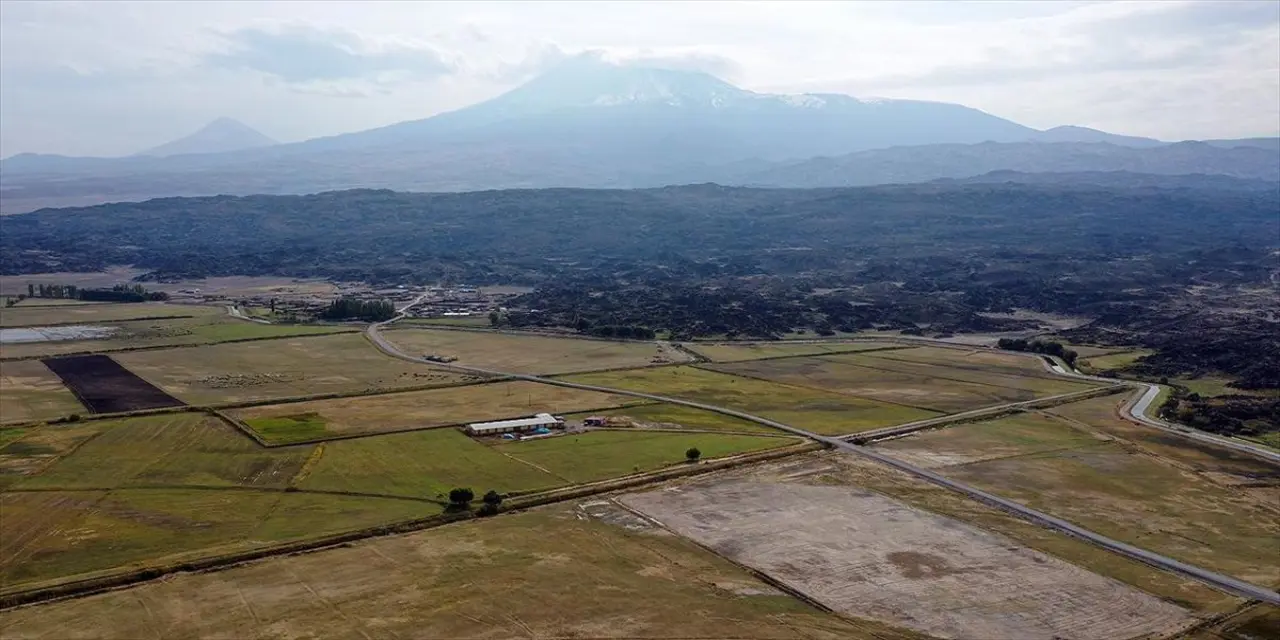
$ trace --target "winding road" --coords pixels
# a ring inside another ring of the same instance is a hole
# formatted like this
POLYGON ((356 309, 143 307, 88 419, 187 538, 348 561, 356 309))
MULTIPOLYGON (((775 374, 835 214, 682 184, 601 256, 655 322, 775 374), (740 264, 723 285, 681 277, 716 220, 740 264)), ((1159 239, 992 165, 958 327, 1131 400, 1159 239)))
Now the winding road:
MULTIPOLYGON (((895 468, 914 476, 977 500, 1042 526, 1067 534, 1134 560, 1196 580, 1228 593, 1273 604, 1280 605, 1280 594, 1270 589, 1192 565, 1116 540, 1016 502, 993 494, 836 437, 825 436, 766 418, 733 409, 688 400, 629 390, 578 383, 533 375, 505 372, 449 363, 440 363, 404 353, 381 334, 382 328, 402 318, 417 300, 399 310, 398 315, 387 321, 371 324, 366 330, 367 337, 378 349, 391 356, 404 360, 467 373, 495 376, 569 388, 634 397, 690 407, 746 420, 800 436, 895 468)), ((1059 364, 1052 368, 1060 374, 1078 378, 1091 379, 1095 378, 1065 371, 1059 364)), ((1115 380, 1098 379, 1114 385, 1115 380)))

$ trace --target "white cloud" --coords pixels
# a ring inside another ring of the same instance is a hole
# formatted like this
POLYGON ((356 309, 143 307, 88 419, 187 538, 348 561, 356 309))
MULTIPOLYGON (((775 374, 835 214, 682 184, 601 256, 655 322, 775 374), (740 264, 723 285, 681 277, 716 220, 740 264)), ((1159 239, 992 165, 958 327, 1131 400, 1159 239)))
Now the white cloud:
POLYGON ((537 2, 426 3, 378 2, 26 2, 0 1, 0 156, 29 150, 75 154, 124 154, 165 142, 224 114, 245 121, 280 140, 296 140, 420 118, 493 96, 570 55, 596 50, 614 58, 707 71, 751 89, 827 91, 960 102, 1034 126, 1077 124, 1165 138, 1275 135, 1280 124, 1280 2, 1026 2, 1006 3, 671 2, 667 3, 537 2))

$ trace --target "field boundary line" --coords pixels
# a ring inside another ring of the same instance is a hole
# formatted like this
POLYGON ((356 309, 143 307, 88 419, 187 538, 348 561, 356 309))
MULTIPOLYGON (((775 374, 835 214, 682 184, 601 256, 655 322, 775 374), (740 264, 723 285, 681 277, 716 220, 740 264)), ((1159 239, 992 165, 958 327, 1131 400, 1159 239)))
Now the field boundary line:
POLYGON ((941 428, 961 424, 986 421, 1011 414, 1053 407, 1080 401, 1122 393, 1125 387, 1118 385, 1109 387, 1100 387, 1029 400, 990 406, 903 424, 849 434, 836 437, 855 444, 866 444, 877 440, 901 436, 923 430, 941 428))
POLYGON ((775 438, 793 439, 797 437, 791 434, 760 432, 705 429, 648 428, 644 427, 594 427, 587 430, 587 432, 600 431, 631 433, 671 433, 680 434, 699 433, 713 435, 731 435, 775 438))
MULTIPOLYGON (((54 583, 45 582, 33 588, 0 590, 0 611, 47 602, 76 598, 126 588, 173 574, 216 571, 267 558, 326 550, 361 540, 409 533, 481 517, 473 511, 446 512, 429 516, 398 521, 306 539, 283 542, 217 556, 200 557, 157 563, 85 578, 54 583)), ((822 449, 819 443, 805 442, 793 446, 668 468, 645 474, 514 496, 499 514, 522 512, 536 507, 604 493, 664 482, 674 478, 713 472, 765 460, 778 459, 822 449)), ((380 498, 395 498, 391 496, 376 496, 380 498)))
MULTIPOLYGON (((160 316, 150 316, 109 320, 98 320, 88 319, 77 321, 14 325, 6 325, 0 328, 7 329, 16 329, 73 326, 87 324, 111 324, 163 320, 188 319, 202 317, 198 315, 164 315, 160 316)), ((31 308, 52 309, 70 306, 83 306, 81 305, 47 305, 43 307, 27 307, 31 308)), ((19 307, 12 307, 11 310, 19 307)))
MULTIPOLYGON (((413 426, 375 432, 342 434, 319 438, 278 443, 267 443, 260 441, 265 448, 273 449, 277 448, 320 444, 323 443, 400 434, 442 429, 464 427, 471 422, 452 422, 425 426, 413 426)), ((576 413, 593 413, 639 406, 646 406, 660 403, 649 401, 643 402, 634 402, 600 408, 590 408, 576 413)), ((245 428, 252 430, 246 423, 245 428)))
MULTIPOLYGON (((323 333, 310 333, 290 334, 274 336, 263 336, 199 342, 159 345, 147 345, 131 347, 124 347, 50 354, 9 357, 0 357, 0 362, 9 362, 89 355, 108 355, 120 353, 192 348, 228 344, 287 339, 310 338, 317 338, 358 332, 358 329, 350 330, 346 328, 323 333)), ((188 318, 198 318, 202 316, 182 316, 177 319, 188 318)), ((4 327, 8 328, 23 328, 21 327, 4 327)), ((288 325, 272 325, 276 326, 290 326, 288 325)))
MULTIPOLYGON (((948 415, 945 411, 887 400, 880 399, 861 395, 846 393, 830 389, 791 382, 783 382, 752 374, 722 371, 704 366, 694 366, 697 368, 718 373, 769 383, 776 384, 825 393, 860 399, 872 402, 891 405, 939 414, 948 415)), ((739 364, 737 363, 718 363, 722 364, 739 364)), ((772 358, 769 360, 776 360, 781 358, 772 358)), ((757 361, 744 361, 748 363, 757 361)), ((798 356, 786 356, 789 358, 798 356)))
MULTIPOLYGON (((894 345, 867 349, 856 349, 832 351, 804 354, 785 354, 738 360, 717 361, 705 355, 705 364, 717 364, 722 365, 790 359, 797 358, 809 358, 840 355, 860 354, 909 349, 915 347, 905 344, 892 344, 894 345)), ((774 342, 751 342, 742 344, 755 345, 785 345, 790 341, 778 341, 774 342)), ((732 344, 723 344, 711 343, 715 346, 737 346, 732 344)), ((879 342, 893 342, 890 340, 875 340, 879 342)), ((850 345, 857 344, 857 341, 848 341, 850 345)), ((688 349, 694 350, 693 346, 688 349)))

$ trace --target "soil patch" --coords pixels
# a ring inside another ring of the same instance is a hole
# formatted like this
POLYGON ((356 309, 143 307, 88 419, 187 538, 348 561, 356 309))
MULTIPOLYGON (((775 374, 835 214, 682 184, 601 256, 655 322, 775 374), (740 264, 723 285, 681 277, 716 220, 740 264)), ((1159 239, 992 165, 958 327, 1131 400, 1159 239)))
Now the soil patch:
POLYGON ((105 354, 47 359, 41 361, 62 380, 92 413, 108 413, 177 406, 185 404, 137 376, 105 354))

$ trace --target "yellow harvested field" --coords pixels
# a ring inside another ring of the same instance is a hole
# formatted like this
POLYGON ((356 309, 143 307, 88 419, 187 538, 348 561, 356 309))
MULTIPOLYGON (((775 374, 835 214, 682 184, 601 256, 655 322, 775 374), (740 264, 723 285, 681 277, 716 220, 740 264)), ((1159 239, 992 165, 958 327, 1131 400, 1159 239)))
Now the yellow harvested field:
POLYGON ((1039 358, 1028 354, 1018 354, 982 348, 961 349, 929 346, 870 354, 875 357, 943 366, 954 368, 965 368, 995 373, 1020 376, 1054 377, 1044 366, 1039 358))
POLYGON ((59 637, 164 638, 222 637, 227 638, 604 638, 783 640, 924 640, 922 636, 871 621, 842 619, 812 607, 773 588, 738 567, 684 539, 654 529, 620 509, 557 506, 403 535, 371 539, 321 552, 274 558, 213 573, 182 574, 127 589, 0 613, 6 640, 59 637))
POLYGON ((804 343, 773 342, 736 344, 732 343, 685 343, 685 347, 715 362, 733 362, 769 358, 810 355, 817 355, 903 348, 902 345, 889 342, 879 342, 848 341, 844 342, 804 343))
POLYGON ((656 343, 634 343, 510 334, 478 331, 415 329, 395 329, 382 334, 410 354, 456 357, 459 364, 517 373, 551 374, 644 366, 649 364, 687 361, 687 356, 678 350, 661 347, 656 343))
POLYGON ((477 378, 386 356, 372 346, 362 335, 348 333, 322 336, 301 337, 116 354, 113 358, 136 374, 186 402, 196 404, 233 402, 334 393, 350 393, 404 387, 459 383, 477 378))
POLYGON ((204 316, 225 313, 224 307, 197 305, 185 305, 161 303, 129 303, 73 306, 16 307, 0 310, 0 326, 9 327, 83 323, 88 324, 154 317, 181 316, 204 316))
POLYGON ((61 382, 60 378, 39 361, 0 362, 0 422, 18 422, 37 419, 49 419, 85 411, 83 406, 71 391, 61 382))
MULTIPOLYGON (((949 361, 938 358, 936 364, 925 363, 926 358, 909 359, 895 355, 907 351, 896 350, 882 352, 821 356, 822 359, 859 366, 892 374, 908 374, 914 376, 979 384, 1031 392, 1035 395, 1053 395, 1086 390, 1096 385, 1089 383, 1068 380, 1044 371, 1025 370, 997 363, 949 361)), ((1034 366, 1039 367, 1034 360, 1028 360, 1034 366)))
POLYGON ((528 416, 539 412, 566 413, 616 407, 636 402, 634 398, 521 381, 474 385, 379 395, 260 406, 233 410, 231 415, 252 425, 255 420, 315 415, 325 430, 318 436, 381 432, 528 416))

